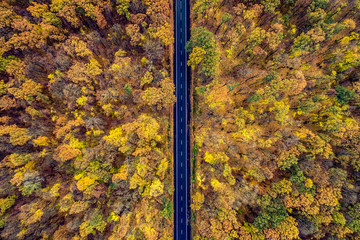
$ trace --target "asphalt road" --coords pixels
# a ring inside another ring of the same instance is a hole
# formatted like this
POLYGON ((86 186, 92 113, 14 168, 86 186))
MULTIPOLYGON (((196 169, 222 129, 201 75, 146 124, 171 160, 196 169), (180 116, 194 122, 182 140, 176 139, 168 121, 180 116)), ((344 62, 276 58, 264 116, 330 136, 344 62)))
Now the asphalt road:
POLYGON ((174 118, 174 154, 175 158, 174 167, 175 184, 174 205, 174 240, 185 240, 190 239, 191 235, 190 226, 190 167, 189 151, 190 147, 189 134, 189 124, 190 108, 189 104, 190 102, 188 98, 189 94, 188 83, 190 74, 190 70, 187 66, 187 54, 185 50, 185 46, 189 35, 189 0, 174 0, 175 14, 175 43, 174 66, 174 71, 176 91, 176 96, 177 100, 175 105, 174 118))

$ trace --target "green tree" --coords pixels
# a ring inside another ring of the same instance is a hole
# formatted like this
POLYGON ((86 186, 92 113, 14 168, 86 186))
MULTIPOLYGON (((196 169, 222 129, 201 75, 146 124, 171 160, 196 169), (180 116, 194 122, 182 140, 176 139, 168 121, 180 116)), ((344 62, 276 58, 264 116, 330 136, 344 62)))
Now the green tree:
POLYGON ((284 179, 279 182, 277 182, 272 184, 272 188, 276 193, 281 194, 288 194, 292 191, 292 187, 291 189, 292 184, 289 180, 285 179, 284 179))
POLYGON ((197 17, 195 18, 207 18, 207 11, 211 8, 215 7, 219 1, 220 0, 197 0, 194 5, 192 9, 192 13, 197 17))
POLYGON ((172 216, 174 211, 173 206, 173 205, 172 201, 166 198, 163 198, 162 201, 162 211, 160 212, 161 216, 162 216, 167 219, 170 220, 172 220, 172 216))
POLYGON ((274 13, 276 8, 281 4, 280 0, 262 0, 262 3, 264 7, 264 10, 265 12, 274 13))
POLYGON ((355 232, 360 233, 360 203, 356 203, 356 204, 350 207, 348 213, 351 218, 351 219, 348 224, 351 230, 353 230, 355 232))
POLYGON ((292 47, 292 50, 295 54, 296 52, 300 53, 305 52, 305 53, 311 50, 312 48, 313 43, 310 36, 304 33, 301 33, 294 41, 294 43, 292 47))
POLYGON ((83 239, 84 238, 90 234, 93 233, 95 233, 96 230, 100 232, 102 232, 104 231, 106 226, 106 222, 103 219, 103 215, 98 211, 94 211, 96 212, 90 212, 85 219, 85 220, 80 226, 80 235, 83 239))
POLYGON ((132 90, 132 88, 130 84, 128 82, 126 85, 125 83, 124 90, 127 92, 125 93, 131 94, 132 90))
POLYGON ((261 209, 254 221, 254 225, 257 229, 262 230, 279 226, 288 216, 288 214, 285 207, 280 198, 273 198, 269 195, 264 195, 266 196, 261 197, 259 201, 259 206, 260 204, 261 209))
POLYGON ((336 86, 337 96, 336 94, 337 99, 340 104, 347 104, 349 101, 354 99, 355 97, 355 93, 353 91, 349 90, 342 86, 336 86))
POLYGON ((5 58, 1 56, 0 57, 0 71, 5 71, 7 66, 10 62, 14 60, 16 61, 18 59, 14 56, 9 56, 5 58))
MULTIPOLYGON (((213 33, 212 33, 203 27, 198 27, 191 30, 191 36, 186 46, 186 50, 191 53, 193 53, 194 49, 198 52, 202 49, 205 54, 203 54, 203 60, 199 64, 199 73, 201 73, 208 77, 214 78, 216 75, 217 66, 218 62, 218 52, 213 33)), ((189 65, 193 64, 191 61, 189 65)), ((191 54, 189 55, 195 55, 191 54)))
POLYGON ((246 51, 250 53, 251 52, 253 51, 254 47, 260 45, 262 42, 266 37, 266 31, 259 27, 258 27, 254 29, 248 37, 247 40, 247 49, 246 51))

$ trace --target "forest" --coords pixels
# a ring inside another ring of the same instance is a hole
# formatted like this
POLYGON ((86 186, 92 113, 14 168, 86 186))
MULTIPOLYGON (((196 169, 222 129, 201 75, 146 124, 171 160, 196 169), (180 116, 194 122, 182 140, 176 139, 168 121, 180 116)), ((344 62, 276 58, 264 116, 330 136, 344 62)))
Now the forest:
POLYGON ((359 37, 360 23, 360 4, 358 0, 191 0, 191 12, 192 24, 190 40, 187 45, 189 56, 188 65, 193 69, 193 119, 192 222, 194 240, 215 239, 268 240, 315 239, 360 239, 360 134, 359 130, 360 118, 360 41, 359 37))
POLYGON ((158 240, 173 239, 173 202, 172 111, 175 100, 172 76, 172 53, 173 35, 171 2, 163 0, 1 0, 0 5, 0 239, 59 239, 69 240, 92 239, 141 239, 158 240))
MULTIPOLYGON (((175 102, 173 75, 173 1, 158 0, 1 0, 0 5, 0 239, 81 240, 86 239, 173 240, 173 106, 175 102)), ((286 240, 301 239, 360 240, 360 0, 191 0, 191 35, 186 48, 189 55, 188 64, 192 71, 192 128, 191 224, 194 240, 286 240)))

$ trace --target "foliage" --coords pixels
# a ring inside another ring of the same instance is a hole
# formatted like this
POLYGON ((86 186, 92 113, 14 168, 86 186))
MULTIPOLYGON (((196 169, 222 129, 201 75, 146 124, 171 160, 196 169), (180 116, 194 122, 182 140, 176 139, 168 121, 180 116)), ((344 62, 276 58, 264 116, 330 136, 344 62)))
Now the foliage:
POLYGON ((172 181, 171 132, 167 129, 173 123, 170 112, 175 101, 175 87, 171 77, 171 46, 173 38, 170 2, 149 0, 134 2, 123 0, 93 0, 13 1, 0 1, 0 28, 3 33, 0 38, 0 134, 1 156, 0 239, 127 239, 138 238, 157 239, 170 239, 173 231, 172 212, 173 190, 172 181), (158 89, 160 100, 154 104, 152 91, 158 89))
POLYGON ((199 65, 199 72, 203 74, 208 77, 215 77, 218 60, 218 53, 213 34, 204 27, 201 27, 192 29, 191 33, 191 37, 186 46, 187 51, 190 52, 190 59, 188 64, 192 66, 193 68, 197 65, 199 65), (201 58, 202 60, 198 59, 201 58))
POLYGON ((360 233, 360 204, 358 203, 356 203, 356 204, 350 207, 349 206, 349 211, 348 213, 351 218, 349 225, 350 229, 358 233, 360 233))
POLYGON ((210 1, 196 0, 192 5, 192 35, 189 42, 190 47, 188 64, 193 69, 193 105, 192 124, 193 141, 199 153, 193 157, 192 200, 194 239, 356 239, 360 237, 356 205, 359 183, 353 180, 358 178, 359 163, 359 117, 360 89, 358 69, 359 65, 359 4, 351 1, 312 0, 307 2, 298 0, 224 1, 210 1), (217 67, 214 75, 210 77, 200 71, 208 52, 202 44, 194 45, 196 38, 206 31, 210 33, 217 55, 217 67))
POLYGON ((0 199, 0 214, 3 215, 7 209, 11 208, 14 204, 16 199, 16 196, 11 196, 9 197, 0 199))
POLYGON ((271 198, 269 195, 265 195, 267 196, 262 197, 259 202, 260 202, 261 209, 258 215, 255 219, 254 221, 254 225, 256 228, 261 230, 269 228, 273 228, 279 226, 288 216, 288 214, 284 205, 279 198, 274 198, 276 199, 271 198))
POLYGON ((127 93, 130 94, 131 94, 132 90, 132 89, 131 85, 127 83, 128 84, 125 84, 124 88, 127 93))
POLYGON ((1 57, 0 60, 0 71, 6 71, 6 68, 8 64, 12 61, 16 61, 18 59, 14 56, 9 56, 5 58, 1 57))
POLYGON ((216 6, 216 4, 220 1, 218 0, 199 0, 198 2, 197 0, 193 7, 192 12, 195 16, 199 18, 199 17, 203 17, 207 18, 207 11, 212 8, 216 6))
POLYGON ((150 188, 150 196, 155 197, 157 197, 163 194, 163 190, 164 186, 163 185, 159 179, 156 179, 151 183, 150 188))
POLYGON ((174 219, 172 217, 174 211, 173 206, 173 205, 172 201, 169 200, 165 198, 163 198, 162 212, 161 210, 160 214, 165 218, 170 220, 174 219))
POLYGON ((255 94, 248 98, 249 103, 250 102, 254 102, 254 103, 258 102, 261 98, 261 96, 256 94, 255 92, 255 94))
POLYGON ((339 103, 342 104, 347 104, 349 101, 350 100, 354 99, 355 95, 356 94, 352 91, 347 89, 342 86, 337 86, 336 88, 337 94, 336 96, 339 103))
POLYGON ((106 226, 106 222, 103 219, 103 218, 102 214, 98 212, 93 212, 95 213, 90 213, 88 219, 81 224, 80 227, 80 236, 84 238, 85 237, 91 233, 95 233, 96 230, 100 232, 102 232, 104 231, 106 226))
POLYGON ((116 3, 117 4, 116 9, 119 15, 125 15, 126 18, 130 18, 130 11, 129 13, 130 1, 128 0, 117 0, 116 3))
POLYGON ((0 136, 9 135, 9 143, 13 144, 14 145, 19 145, 21 146, 26 144, 31 138, 32 137, 28 135, 29 133, 27 129, 25 128, 20 128, 15 125, 12 125, 8 126, 0 126, 0 136))
POLYGON ((263 0, 262 3, 264 7, 264 9, 267 13, 268 12, 274 13, 275 9, 280 5, 280 0, 263 0))

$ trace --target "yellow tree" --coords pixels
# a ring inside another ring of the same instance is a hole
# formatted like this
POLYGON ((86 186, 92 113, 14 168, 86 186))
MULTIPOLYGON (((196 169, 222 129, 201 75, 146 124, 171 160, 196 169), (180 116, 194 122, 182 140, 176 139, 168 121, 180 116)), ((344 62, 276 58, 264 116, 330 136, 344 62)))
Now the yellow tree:
POLYGON ((189 67, 190 65, 193 71, 197 65, 198 66, 203 60, 205 55, 206 55, 206 51, 202 48, 198 46, 196 46, 192 51, 189 56, 188 65, 189 67))
POLYGON ((299 237, 299 231, 297 227, 298 223, 297 224, 296 219, 290 216, 289 216, 279 225, 275 228, 275 230, 279 235, 281 240, 287 240, 298 239, 299 237))
POLYGON ((14 145, 25 145, 31 138, 27 129, 25 128, 20 128, 15 125, 6 126, 2 125, 0 125, 0 136, 3 137, 4 135, 8 135, 9 137, 9 142, 14 145))

